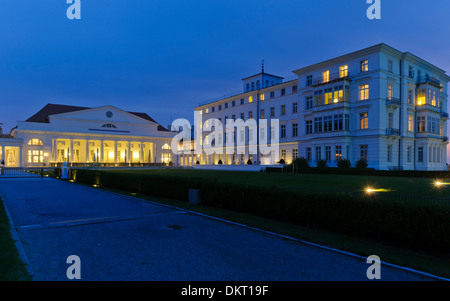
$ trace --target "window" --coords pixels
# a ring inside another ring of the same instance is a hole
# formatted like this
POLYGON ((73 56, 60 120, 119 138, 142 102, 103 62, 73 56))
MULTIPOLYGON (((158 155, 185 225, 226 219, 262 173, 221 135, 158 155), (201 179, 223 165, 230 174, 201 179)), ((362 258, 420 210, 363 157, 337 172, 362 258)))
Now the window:
POLYGON ((329 76, 330 72, 329 74, 329 70, 325 71, 323 71, 322 74, 322 79, 323 83, 325 83, 329 82, 330 77, 329 76))
POLYGON ((437 102, 436 104, 436 91, 433 91, 432 94, 432 100, 431 102, 432 106, 436 106, 437 102))
POLYGON ((285 162, 286 158, 286 149, 281 149, 281 160, 282 158, 285 162))
POLYGON ((331 161, 331 146, 326 146, 325 149, 325 160, 327 161, 331 161))
POLYGON ((29 150, 28 153, 28 163, 42 163, 44 155, 42 150, 29 150))
POLYGON ((321 106, 323 103, 322 94, 322 90, 317 90, 319 91, 314 91, 314 105, 317 106, 321 106))
POLYGON ((388 128, 391 128, 389 129, 393 128, 393 113, 389 113, 388 116, 388 128))
POLYGON ((331 88, 329 88, 324 90, 325 96, 324 94, 325 98, 325 105, 331 104, 333 101, 333 89, 331 88))
POLYGON ((387 161, 390 162, 392 161, 392 145, 388 145, 387 148, 387 161))
POLYGON ((271 107, 270 110, 270 117, 274 117, 275 115, 275 107, 271 107))
POLYGON ((232 107, 236 106, 235 105, 235 101, 233 99, 232 103, 232 107))
POLYGON ((408 115, 408 131, 412 132, 414 131, 413 122, 413 115, 408 115))
POLYGON ((214 112, 215 111, 215 107, 211 107, 211 112, 214 112))
POLYGON ((284 96, 285 94, 285 88, 281 89, 281 96, 284 96))
POLYGON ((308 134, 312 134, 313 132, 312 120, 306 120, 305 123, 305 133, 308 134))
POLYGON ((313 105, 313 97, 311 96, 307 96, 305 99, 305 109, 307 110, 312 109, 313 105))
POLYGON ((361 145, 360 148, 360 159, 366 161, 368 161, 368 145, 361 145))
POLYGON ((297 86, 293 86, 292 89, 292 94, 295 94, 297 91, 297 86))
POLYGON ((393 86, 392 84, 388 84, 388 94, 387 96, 389 100, 392 100, 393 96, 393 86))
POLYGON ((333 102, 335 103, 342 102, 343 100, 343 86, 338 86, 334 88, 334 95, 333 102))
POLYGON ((418 92, 417 101, 417 105, 422 105, 426 104, 426 94, 425 89, 420 89, 418 92))
POLYGON ((389 59, 388 62, 388 72, 391 72, 392 74, 393 70, 393 61, 389 59))
POLYGON ((413 90, 408 90, 408 102, 409 104, 413 104, 413 90))
POLYGON ((424 155, 423 151, 423 147, 418 147, 418 162, 423 162, 424 155))
POLYGON ((412 66, 409 66, 408 76, 411 78, 414 78, 414 70, 412 66))
POLYGON ((335 146, 335 160, 338 161, 342 159, 342 148, 339 144, 339 146, 335 146))
POLYGON ((292 126, 292 135, 293 137, 297 137, 298 135, 298 123, 293 123, 292 126))
POLYGON ((28 145, 37 146, 42 146, 43 144, 42 140, 41 140, 37 138, 34 138, 28 141, 28 145))
POLYGON ((224 106, 225 109, 228 108, 228 103, 225 103, 224 106))
POLYGON ((240 119, 245 120, 245 114, 243 113, 240 114, 240 119))
POLYGON ((249 96, 249 103, 252 103, 253 101, 253 97, 251 96, 249 96))
POLYGON ((170 145, 166 143, 166 145, 165 143, 162 147, 163 150, 170 150, 171 149, 170 145))
POLYGON ((348 75, 348 65, 342 65, 344 66, 340 66, 340 75, 341 79, 343 77, 347 77, 348 75))
POLYGON ((306 147, 306 158, 308 162, 311 162, 312 160, 312 150, 309 146, 307 149, 306 147))
POLYGON ((100 127, 109 128, 116 128, 116 126, 112 124, 104 124, 100 127))
POLYGON ((284 124, 280 126, 280 132, 281 130, 280 137, 281 138, 285 138, 286 136, 286 124, 285 126, 284 124))
POLYGON ((285 115, 286 113, 285 105, 281 105, 281 115, 285 115))
POLYGON ((363 112, 365 113, 361 113, 359 114, 360 124, 360 129, 368 129, 368 112, 363 112))
POLYGON ((221 105, 218 105, 218 111, 221 111, 222 107, 221 105))
POLYGON ((246 91, 247 93, 250 89, 250 86, 248 82, 246 85, 246 91))
POLYGON ((361 72, 365 72, 369 71, 368 66, 368 60, 364 60, 360 62, 360 68, 361 72))
POLYGON ((270 93, 270 98, 274 98, 275 97, 275 93, 276 92, 272 91, 270 93))
POLYGON ((260 81, 258 80, 256 85, 256 89, 258 89, 259 91, 260 87, 260 81))
POLYGON ((306 78, 306 86, 311 86, 313 81, 313 79, 312 75, 308 75, 306 78))
POLYGON ((324 121, 323 126, 324 128, 324 132, 331 132, 333 129, 333 122, 331 114, 330 116, 324 116, 323 119, 324 121))
POLYGON ((292 105, 292 113, 297 113, 298 111, 298 103, 296 102, 295 101, 292 105))
POLYGON ((265 93, 264 95, 263 93, 259 95, 261 101, 265 100, 265 93))
POLYGON ((261 119, 265 118, 264 115, 264 109, 261 109, 260 112, 260 117, 261 119))
POLYGON ((314 132, 317 133, 321 133, 322 131, 322 117, 317 117, 315 118, 314 119, 314 132))
POLYGON ((298 158, 298 148, 297 150, 296 148, 292 150, 292 159, 293 161, 298 158))
POLYGON ((339 115, 334 115, 334 131, 342 131, 343 129, 343 114, 337 114, 339 115))
POLYGON ((251 84, 251 90, 253 91, 255 88, 255 84, 253 81, 251 84))
POLYGON ((425 132, 426 121, 425 120, 425 116, 418 116, 417 119, 417 132, 425 132))
POLYGON ((316 161, 322 160, 321 159, 321 147, 316 147, 316 161))
POLYGON ((368 100, 369 98, 369 84, 364 84, 359 86, 360 93, 360 100, 368 100))
POLYGON ((249 111, 248 113, 249 119, 252 119, 253 115, 252 116, 252 111, 249 111))

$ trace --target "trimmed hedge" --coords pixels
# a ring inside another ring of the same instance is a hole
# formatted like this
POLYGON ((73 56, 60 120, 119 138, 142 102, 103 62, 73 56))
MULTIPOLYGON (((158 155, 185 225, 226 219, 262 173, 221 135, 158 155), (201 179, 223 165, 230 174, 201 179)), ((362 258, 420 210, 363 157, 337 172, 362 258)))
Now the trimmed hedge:
POLYGON ((369 239, 392 243, 416 249, 425 249, 446 254, 450 253, 450 236, 447 231, 450 227, 450 205, 439 205, 422 202, 405 202, 384 200, 374 196, 370 197, 359 194, 346 193, 342 194, 309 194, 284 190, 274 187, 258 187, 220 182, 216 179, 205 180, 198 178, 124 173, 107 171, 75 170, 72 174, 75 180, 87 184, 93 184, 160 197, 188 201, 189 189, 200 189, 200 196, 202 204, 246 213, 304 226, 364 237, 369 239))

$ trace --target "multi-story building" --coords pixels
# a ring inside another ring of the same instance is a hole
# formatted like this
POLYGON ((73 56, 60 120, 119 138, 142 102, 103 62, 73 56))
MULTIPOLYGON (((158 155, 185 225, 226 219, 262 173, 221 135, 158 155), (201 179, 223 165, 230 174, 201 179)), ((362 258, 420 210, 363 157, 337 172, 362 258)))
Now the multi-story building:
MULTIPOLYGON (((297 78, 289 80, 262 72, 253 76, 243 79, 243 92, 194 108, 201 113, 203 121, 207 123, 208 119, 216 118, 222 121, 240 118, 244 120, 255 118, 258 124, 262 119, 279 119, 279 155, 287 163, 298 157, 305 157, 313 167, 320 160, 326 160, 328 166, 336 166, 340 159, 349 159, 354 167, 360 159, 367 161, 369 167, 379 169, 432 170, 446 170, 447 134, 447 85, 450 78, 443 70, 408 52, 401 52, 385 44, 380 44, 371 47, 293 71, 297 78)), ((279 157, 254 155, 247 153, 240 155, 196 155, 200 164, 217 164, 220 159, 225 164, 245 163, 250 158, 254 163, 267 164, 277 163, 279 157)), ((256 141, 249 140, 249 135, 245 138, 247 145, 258 143, 262 135, 274 136, 274 128, 267 132, 257 131, 256 141)), ((226 130, 215 139, 226 139, 226 130)))

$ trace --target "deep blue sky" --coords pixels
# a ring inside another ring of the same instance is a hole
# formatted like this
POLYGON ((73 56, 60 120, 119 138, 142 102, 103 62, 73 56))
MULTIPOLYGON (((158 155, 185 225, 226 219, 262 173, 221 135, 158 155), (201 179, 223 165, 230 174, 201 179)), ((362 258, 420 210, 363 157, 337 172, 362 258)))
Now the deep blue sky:
POLYGON ((68 20, 66 16, 68 5, 65 0, 0 0, 0 119, 6 132, 20 120, 24 120, 32 115, 47 103, 56 103, 95 107, 110 104, 126 110, 146 112, 165 126, 173 119, 181 117, 192 119, 193 109, 199 103, 242 88, 240 79, 260 71, 261 59, 265 59, 266 72, 285 76, 295 69, 383 42, 401 51, 408 51, 450 72, 450 2, 442 0, 425 1, 417 0, 382 0, 382 20, 368 20, 366 16, 367 0, 239 0, 81 0, 82 20, 68 20))

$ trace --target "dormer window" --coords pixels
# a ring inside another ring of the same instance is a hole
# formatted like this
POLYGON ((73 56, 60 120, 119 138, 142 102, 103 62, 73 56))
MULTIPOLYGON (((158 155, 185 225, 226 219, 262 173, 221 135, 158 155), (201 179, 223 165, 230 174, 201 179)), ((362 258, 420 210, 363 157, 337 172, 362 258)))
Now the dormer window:
POLYGON ((100 127, 107 128, 117 128, 115 125, 111 124, 105 124, 100 127))

